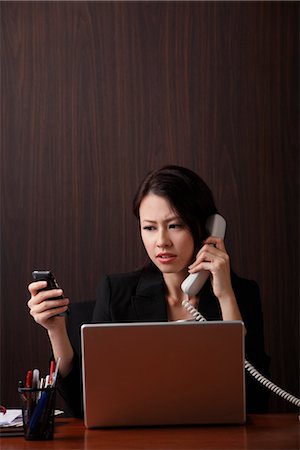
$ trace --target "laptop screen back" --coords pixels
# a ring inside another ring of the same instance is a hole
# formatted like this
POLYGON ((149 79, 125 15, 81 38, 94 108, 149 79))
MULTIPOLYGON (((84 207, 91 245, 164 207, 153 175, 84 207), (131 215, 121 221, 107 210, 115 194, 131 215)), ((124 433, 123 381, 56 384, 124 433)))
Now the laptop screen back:
POLYGON ((244 341, 244 326, 242 322, 182 322, 107 324, 93 324, 83 325, 81 329, 85 426, 89 428, 98 427, 190 424, 243 423, 245 419, 244 341))

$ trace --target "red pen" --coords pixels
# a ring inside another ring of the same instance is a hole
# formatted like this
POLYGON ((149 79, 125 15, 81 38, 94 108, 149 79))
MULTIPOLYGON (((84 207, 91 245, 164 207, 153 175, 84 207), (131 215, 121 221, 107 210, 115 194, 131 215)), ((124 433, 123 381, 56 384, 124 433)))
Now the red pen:
POLYGON ((53 380, 53 375, 55 371, 56 364, 54 360, 52 360, 50 364, 49 382, 50 386, 52 384, 53 380))
POLYGON ((28 370, 27 373, 26 377, 25 386, 27 388, 31 388, 32 386, 33 371, 32 370, 28 370))

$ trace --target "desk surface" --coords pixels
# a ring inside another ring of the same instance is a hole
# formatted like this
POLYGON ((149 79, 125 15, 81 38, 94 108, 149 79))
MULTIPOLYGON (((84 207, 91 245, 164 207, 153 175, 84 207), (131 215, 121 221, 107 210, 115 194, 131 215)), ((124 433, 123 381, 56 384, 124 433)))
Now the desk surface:
POLYGON ((297 414, 271 414, 267 415, 252 415, 248 416, 247 424, 243 426, 211 426, 132 428, 104 429, 86 430, 82 421, 77 419, 66 419, 60 418, 56 420, 55 439, 51 441, 25 441, 23 437, 1 437, 0 442, 0 448, 5 450, 32 449, 46 450, 51 449, 94 450, 99 449, 112 450, 157 449, 161 450, 168 449, 173 450, 180 449, 184 450, 193 449, 212 449, 216 450, 253 449, 265 450, 270 449, 279 450, 299 449, 299 439, 300 423, 297 414))

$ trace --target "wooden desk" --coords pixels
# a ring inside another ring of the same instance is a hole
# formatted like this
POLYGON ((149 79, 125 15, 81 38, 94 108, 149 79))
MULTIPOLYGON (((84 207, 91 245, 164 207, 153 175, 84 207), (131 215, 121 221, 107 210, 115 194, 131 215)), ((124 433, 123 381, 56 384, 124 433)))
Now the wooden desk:
POLYGON ((134 428, 104 429, 88 430, 84 428, 83 422, 77 419, 66 419, 60 418, 56 420, 55 440, 51 441, 25 441, 23 437, 1 437, 0 442, 0 449, 7 450, 31 449, 45 450, 50 449, 63 450, 67 449, 78 450, 94 450, 98 449, 113 450, 156 449, 163 450, 167 449, 171 450, 206 449, 223 450, 228 449, 232 450, 236 449, 283 450, 299 450, 299 425, 298 414, 271 414, 269 415, 249 415, 246 426, 209 426, 134 428))

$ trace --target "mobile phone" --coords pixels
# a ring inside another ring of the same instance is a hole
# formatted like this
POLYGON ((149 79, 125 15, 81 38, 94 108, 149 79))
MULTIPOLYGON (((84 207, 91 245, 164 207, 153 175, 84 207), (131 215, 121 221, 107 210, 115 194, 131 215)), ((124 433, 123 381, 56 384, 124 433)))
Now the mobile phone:
MULTIPOLYGON (((49 270, 34 270, 32 273, 33 280, 36 281, 46 281, 47 283, 47 287, 42 289, 41 290, 41 291, 55 289, 59 289, 60 287, 53 273, 49 270)), ((51 298, 51 299, 48 300, 54 300, 61 299, 63 298, 62 294, 61 296, 51 298)), ((57 314, 60 316, 64 316, 68 313, 60 313, 62 314, 57 314)))

